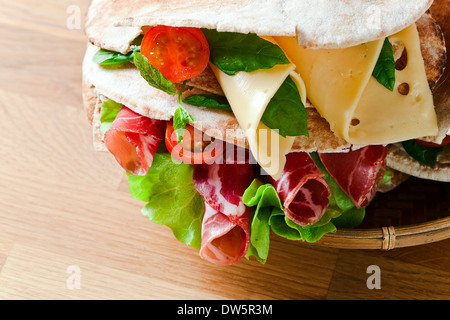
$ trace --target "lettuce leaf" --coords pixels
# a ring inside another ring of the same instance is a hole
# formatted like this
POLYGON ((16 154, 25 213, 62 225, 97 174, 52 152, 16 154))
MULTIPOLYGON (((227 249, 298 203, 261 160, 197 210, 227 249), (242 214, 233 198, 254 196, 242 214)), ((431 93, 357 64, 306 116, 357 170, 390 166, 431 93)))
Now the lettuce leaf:
POLYGON ((157 153, 154 158, 152 165, 146 177, 135 176, 128 174, 129 188, 132 195, 136 200, 147 202, 147 204, 142 210, 143 214, 154 223, 167 226, 171 229, 176 239, 199 250, 201 245, 201 234, 202 222, 204 211, 204 203, 203 198, 196 190, 193 183, 193 166, 173 161, 170 154, 166 153, 162 154, 157 153))
POLYGON ((280 236, 290 240, 312 243, 319 241, 326 234, 336 232, 338 228, 353 228, 358 226, 363 221, 365 214, 365 208, 358 209, 326 170, 316 153, 312 153, 311 156, 316 163, 320 170, 324 173, 324 177, 331 191, 328 208, 320 220, 314 224, 309 226, 301 226, 292 221, 285 215, 283 206, 279 197, 274 187, 270 184, 264 184, 260 179, 255 179, 252 183, 246 190, 243 197, 244 204, 250 207, 253 207, 252 216, 249 248, 245 258, 249 259, 253 255, 257 261, 264 264, 267 261, 270 243, 270 233, 271 231, 280 236))
POLYGON ((292 240, 300 240, 312 243, 321 239, 325 233, 336 232, 336 228, 330 221, 334 216, 342 214, 337 210, 327 210, 322 219, 314 225, 304 227, 295 223, 284 214, 284 209, 280 199, 274 187, 270 184, 263 184, 259 179, 255 179, 245 192, 243 198, 244 204, 250 207, 256 207, 253 210, 253 215, 251 223, 250 240, 249 248, 246 255, 247 260, 253 255, 260 263, 264 264, 268 257, 270 242, 270 230, 282 237, 292 240))
POLYGON ((120 104, 110 99, 105 101, 102 104, 100 118, 101 125, 100 128, 102 134, 105 134, 110 128, 113 122, 116 118, 118 113, 119 113, 123 106, 120 104))
POLYGON ((265 263, 268 256, 270 241, 270 220, 273 215, 284 215, 283 207, 275 188, 270 184, 263 184, 259 179, 255 179, 249 187, 245 190, 243 197, 244 204, 250 207, 256 207, 252 212, 253 217, 251 223, 250 242, 246 257, 248 259, 253 256, 261 263, 265 263))

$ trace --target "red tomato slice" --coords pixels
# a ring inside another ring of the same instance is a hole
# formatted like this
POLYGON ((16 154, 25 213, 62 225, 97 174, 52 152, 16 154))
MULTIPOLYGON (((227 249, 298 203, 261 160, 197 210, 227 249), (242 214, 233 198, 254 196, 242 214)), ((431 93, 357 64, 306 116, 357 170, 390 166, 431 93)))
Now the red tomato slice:
POLYGON ((447 145, 450 144, 450 135, 447 135, 444 139, 441 144, 438 144, 430 142, 417 139, 413 140, 418 144, 426 147, 435 148, 439 148, 447 145))
POLYGON ((189 125, 186 128, 183 139, 179 144, 177 141, 177 136, 174 130, 172 122, 170 120, 167 124, 165 139, 166 147, 173 157, 186 164, 211 164, 219 157, 223 155, 224 151, 224 142, 220 140, 213 140, 209 138, 200 131, 189 125))
POLYGON ((188 27, 169 27, 160 25, 152 28, 145 34, 141 46, 141 54, 147 57, 150 63, 157 69, 169 80, 176 83, 193 78, 203 72, 208 65, 210 52, 208 42, 200 29, 188 27))

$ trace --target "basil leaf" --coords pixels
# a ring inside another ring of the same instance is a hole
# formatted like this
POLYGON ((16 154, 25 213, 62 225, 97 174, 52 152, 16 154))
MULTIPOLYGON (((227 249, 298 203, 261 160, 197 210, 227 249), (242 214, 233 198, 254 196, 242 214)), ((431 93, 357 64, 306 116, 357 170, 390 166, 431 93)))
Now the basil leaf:
POLYGON ((298 88, 290 76, 286 79, 269 103, 263 115, 261 120, 265 125, 274 130, 278 130, 280 135, 284 137, 289 136, 301 136, 299 135, 309 136, 307 125, 307 120, 308 114, 302 102, 298 88))
POLYGON ((134 61, 134 52, 140 52, 141 48, 141 43, 144 35, 139 36, 132 42, 131 47, 132 51, 127 54, 123 54, 121 53, 103 49, 101 49, 95 54, 93 58, 93 62, 103 66, 108 66, 126 63, 134 61))
POLYGON ((250 72, 262 69, 269 69, 278 64, 289 64, 290 62, 280 47, 268 41, 261 38, 255 34, 246 34, 227 32, 219 32, 215 30, 207 29, 201 29, 208 42, 210 50, 210 60, 215 66, 228 75, 234 75, 240 71, 250 72))
POLYGON ((428 147, 418 144, 412 140, 402 142, 403 147, 408 154, 416 160, 423 164, 431 166, 436 164, 438 155, 442 153, 444 149, 443 147, 433 148, 428 147))
POLYGON ((202 107, 215 108, 227 110, 231 111, 231 108, 226 97, 221 96, 217 95, 193 95, 183 99, 183 102, 194 106, 202 107))
POLYGON ((125 63, 133 61, 134 56, 134 52, 132 51, 125 55, 121 53, 107 50, 103 49, 100 49, 93 57, 93 62, 98 64, 102 66, 106 66, 125 63))
POLYGON ((391 91, 395 90, 394 89, 395 83, 395 62, 392 45, 388 39, 386 37, 379 57, 376 64, 372 75, 376 78, 377 81, 391 91))
POLYGON ((123 105, 109 99, 109 100, 104 101, 102 104, 100 118, 101 125, 100 128, 102 134, 105 134, 110 128, 114 120, 116 119, 117 115, 120 111, 122 109, 123 105))
POLYGON ((204 201, 202 196, 197 192, 193 183, 193 166, 182 163, 177 163, 173 161, 171 155, 167 153, 164 154, 156 153, 152 165, 145 177, 128 174, 129 189, 133 197, 140 201, 148 202, 142 210, 143 214, 154 223, 167 226, 172 230, 174 235, 178 240, 199 250, 201 245, 201 234, 202 222, 204 211, 204 201))
POLYGON ((161 90, 171 95, 176 94, 176 89, 172 82, 163 76, 159 70, 152 66, 146 57, 135 51, 134 58, 134 63, 140 72, 142 77, 152 86, 157 89, 161 90))
POLYGON ((174 115, 173 120, 173 124, 174 130, 177 136, 177 142, 180 143, 183 138, 186 127, 189 123, 196 123, 196 120, 181 106, 179 106, 175 112, 174 115))

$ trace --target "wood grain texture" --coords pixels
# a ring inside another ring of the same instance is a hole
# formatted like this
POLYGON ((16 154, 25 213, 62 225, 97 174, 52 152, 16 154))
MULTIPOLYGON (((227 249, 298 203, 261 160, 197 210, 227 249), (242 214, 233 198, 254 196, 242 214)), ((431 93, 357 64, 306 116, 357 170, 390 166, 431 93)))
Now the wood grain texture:
POLYGON ((175 240, 168 228, 150 223, 139 211, 143 205, 129 196, 126 177, 110 155, 93 152, 91 130, 83 111, 81 92, 81 63, 86 45, 83 29, 69 30, 66 24, 68 17, 67 8, 72 5, 79 6, 82 20, 89 1, 50 0, 44 1, 19 0, 13 1, 0 0, 0 103, 2 136, 0 146, 0 299, 290 299, 423 298, 450 298, 450 240, 424 246, 395 250, 391 252, 369 251, 352 251, 314 246, 285 240, 273 235, 267 265, 245 260, 232 267, 218 267, 200 259, 197 252, 175 240), (378 263, 382 271, 382 289, 375 292, 366 288, 367 266, 378 263), (72 265, 80 269, 80 289, 71 289, 67 283, 72 265))

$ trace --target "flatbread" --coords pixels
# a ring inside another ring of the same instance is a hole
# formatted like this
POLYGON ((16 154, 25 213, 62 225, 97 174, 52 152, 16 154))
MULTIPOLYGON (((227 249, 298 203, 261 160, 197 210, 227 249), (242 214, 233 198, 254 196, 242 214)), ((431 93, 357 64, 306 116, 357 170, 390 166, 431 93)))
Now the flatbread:
MULTIPOLYGON (((104 68, 93 62, 92 57, 99 48, 89 44, 83 63, 84 94, 89 96, 96 95, 111 99, 126 106, 139 114, 155 119, 170 120, 178 106, 177 96, 170 96, 163 92, 148 85, 134 66, 112 70, 104 68)), ((194 126, 212 137, 243 147, 248 148, 247 140, 235 117, 231 112, 218 109, 204 108, 189 105, 182 103, 183 107, 192 115, 197 122, 194 126)), ((331 132, 328 122, 319 115, 316 110, 309 105, 308 110, 308 125, 310 137, 296 137, 292 151, 321 152, 344 152, 361 146, 353 146, 344 140, 336 136, 331 132)), ((91 105, 99 100, 85 98, 84 101, 90 101, 90 105, 86 107, 89 119, 95 119, 100 110, 91 105)), ((98 147, 100 134, 94 132, 95 143, 98 147)), ((94 126, 94 131, 99 129, 94 126)))
POLYGON ((206 28, 232 32, 255 33, 261 36, 296 36, 299 44, 311 48, 343 48, 386 37, 402 30, 420 18, 432 4, 432 0, 410 0, 406 1, 390 0, 304 0, 198 0, 191 1, 179 0, 164 1, 158 0, 93 0, 86 17, 86 32, 90 42, 102 48, 125 53, 129 50, 129 45, 140 32, 142 27, 155 25, 184 26, 206 28))
MULTIPOLYGON (((450 182, 450 145, 446 146, 443 153, 438 158, 438 163, 433 166, 424 165, 418 162, 408 155, 399 143, 389 146, 390 152, 387 159, 388 165, 397 170, 411 175, 417 177, 425 179, 450 182)), ((433 90, 433 97, 439 124, 439 135, 436 137, 427 137, 423 140, 439 143, 449 134, 450 122, 450 68, 447 67, 440 78, 439 82, 435 86, 433 90)), ((445 41, 447 48, 447 53, 450 46, 450 0, 440 0, 434 2, 430 9, 431 13, 441 28, 443 38, 445 35, 445 41)))
MULTIPOLYGON (((89 120, 94 124, 94 145, 97 150, 106 150, 103 144, 99 121, 101 98, 107 97, 123 104, 142 115, 157 119, 170 120, 177 106, 176 97, 171 97, 149 86, 133 66, 124 69, 108 70, 93 63, 91 59, 98 47, 89 44, 83 67, 85 81, 84 98, 89 120)), ((442 0, 434 3, 430 11, 437 17, 444 32, 435 23, 431 15, 425 14, 416 22, 421 38, 422 49, 430 87, 434 89, 433 95, 438 116, 440 132, 437 137, 424 137, 425 140, 440 143, 450 128, 450 95, 449 84, 450 80, 449 69, 444 73, 446 61, 446 53, 443 35, 447 36, 447 43, 450 43, 449 17, 441 12, 450 12, 450 0, 442 0)), ((148 19, 158 19, 147 14, 156 6, 160 6, 161 2, 147 1, 144 6, 140 1, 119 1, 109 2, 93 0, 87 16, 86 30, 90 42, 107 49, 125 53, 129 51, 129 44, 143 31, 141 26, 151 24, 148 19), (113 27, 119 21, 130 26, 113 27), (143 6, 139 13, 134 9, 139 6, 143 6), (122 18, 133 13, 133 18, 122 18)), ((198 121, 197 127, 212 136, 243 147, 248 147, 244 133, 231 113, 222 110, 202 108, 183 105, 198 121)), ((334 135, 330 130, 328 123, 311 106, 307 104, 309 116, 308 125, 311 137, 297 137, 292 151, 346 152, 352 148, 350 144, 334 135)), ((444 161, 433 168, 422 165, 410 157, 398 146, 392 147, 387 164, 394 169, 404 173, 435 180, 448 181, 448 168, 450 160, 446 161, 450 152, 447 147, 440 160, 444 161)), ((207 69, 202 76, 192 79, 188 84, 193 87, 217 94, 223 94, 213 74, 207 69)), ((318 42, 308 45, 314 47, 333 47, 336 43, 319 45, 318 42)), ((177 19, 172 15, 167 19, 174 19, 172 25, 183 25, 184 21, 176 24, 177 19)), ((221 29, 224 25, 216 26, 220 30, 244 32, 243 30, 221 29)), ((160 7, 159 15, 167 17, 165 9, 160 7)), ((240 6, 246 4, 229 1, 229 5, 240 6)), ((247 21, 248 27, 255 23, 251 19, 247 21)), ((192 7, 192 3, 183 5, 185 9, 192 7)), ((339 39, 339 28, 333 31, 339 39)), ((185 25, 194 26, 196 22, 191 21, 185 25)), ((240 19, 233 18, 233 25, 240 19)), ((246 1, 249 9, 253 4, 246 1)), ((320 8, 320 3, 315 3, 316 8, 320 8)), ((353 1, 346 1, 351 5, 355 5, 353 1)), ((287 5, 289 1, 284 1, 282 5, 287 5)), ((278 20, 271 15, 271 19, 278 20)), ((268 35, 280 35, 272 33, 268 35)))
POLYGON ((387 157, 387 165, 392 168, 401 172, 417 177, 425 179, 446 182, 450 182, 450 165, 447 163, 443 163, 439 162, 432 166, 422 164, 414 159, 408 155, 404 149, 399 144, 395 144, 389 146, 390 151, 387 157))

